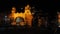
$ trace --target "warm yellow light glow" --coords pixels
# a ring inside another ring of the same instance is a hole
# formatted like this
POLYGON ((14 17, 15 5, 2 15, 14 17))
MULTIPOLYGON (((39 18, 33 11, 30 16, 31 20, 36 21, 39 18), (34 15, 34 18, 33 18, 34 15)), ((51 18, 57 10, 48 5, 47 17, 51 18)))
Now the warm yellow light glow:
POLYGON ((59 26, 57 27, 60 27, 60 12, 58 12, 58 22, 59 26))
POLYGON ((58 18, 60 19, 60 14, 58 14, 58 18))
MULTIPOLYGON (((26 22, 23 22, 26 23, 31 26, 32 24, 32 19, 33 17, 30 10, 30 6, 28 4, 26 7, 25 5, 25 10, 24 11, 26 12, 22 13, 23 12, 19 13, 18 12, 16 13, 15 14, 16 10, 15 6, 14 8, 13 6, 10 17, 11 19, 13 17, 15 21, 16 17, 20 17, 24 18, 24 21, 26 22)), ((15 24, 16 26, 16 22, 11 23, 14 25, 15 24)), ((21 24, 22 26, 23 24, 23 23, 21 24)))

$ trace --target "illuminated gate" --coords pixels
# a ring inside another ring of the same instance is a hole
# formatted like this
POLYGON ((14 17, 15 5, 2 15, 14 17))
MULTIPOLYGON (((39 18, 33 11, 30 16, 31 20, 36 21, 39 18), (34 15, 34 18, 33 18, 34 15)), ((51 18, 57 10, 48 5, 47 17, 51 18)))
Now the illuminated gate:
POLYGON ((11 15, 9 16, 12 20, 13 17, 13 22, 10 24, 14 25, 18 25, 16 24, 20 22, 19 21, 21 22, 20 24, 20 25, 28 23, 27 24, 27 25, 32 26, 32 19, 33 17, 30 11, 30 6, 29 5, 25 6, 25 10, 24 11, 26 12, 22 13, 23 12, 17 13, 19 12, 15 13, 16 12, 16 8, 14 7, 12 8, 11 15), (22 19, 20 18, 24 18, 22 19), (22 20, 25 19, 24 20, 24 21, 22 20), (22 23, 21 21, 23 21, 22 23))

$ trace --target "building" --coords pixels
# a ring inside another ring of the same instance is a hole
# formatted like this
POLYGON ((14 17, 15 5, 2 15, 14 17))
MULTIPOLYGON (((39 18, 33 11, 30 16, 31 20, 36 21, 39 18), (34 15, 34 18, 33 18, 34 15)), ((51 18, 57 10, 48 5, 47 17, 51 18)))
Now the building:
POLYGON ((10 13, 9 18, 10 18, 14 21, 10 24, 15 25, 16 25, 16 18, 18 17, 22 17, 24 20, 24 22, 19 22, 19 24, 23 26, 22 24, 26 25, 26 24, 30 26, 32 26, 32 19, 33 17, 30 10, 30 6, 28 4, 26 7, 25 5, 24 13, 20 12, 21 13, 17 12, 16 14, 16 8, 14 7, 12 7, 11 14, 10 13))

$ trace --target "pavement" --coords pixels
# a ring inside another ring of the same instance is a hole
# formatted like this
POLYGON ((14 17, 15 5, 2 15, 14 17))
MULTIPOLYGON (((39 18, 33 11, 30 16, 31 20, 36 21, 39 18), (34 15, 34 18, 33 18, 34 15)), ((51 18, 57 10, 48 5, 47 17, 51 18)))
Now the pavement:
POLYGON ((3 34, 8 33, 9 34, 13 33, 16 34, 14 33, 26 34, 45 34, 43 33, 48 34, 46 33, 51 34, 57 34, 59 31, 60 34, 60 31, 56 30, 58 31, 55 32, 51 30, 46 29, 48 28, 37 28, 33 27, 31 28, 27 28, 15 27, 0 27, 0 33, 5 33, 3 34))

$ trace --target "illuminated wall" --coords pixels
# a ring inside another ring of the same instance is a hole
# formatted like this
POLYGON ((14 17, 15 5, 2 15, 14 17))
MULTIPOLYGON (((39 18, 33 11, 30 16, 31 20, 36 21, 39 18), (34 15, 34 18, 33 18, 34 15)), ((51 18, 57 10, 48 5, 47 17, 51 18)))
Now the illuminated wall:
POLYGON ((11 13, 9 17, 9 18, 13 19, 14 17, 14 22, 13 20, 12 25, 16 25, 15 19, 17 18, 15 17, 20 17, 24 18, 25 23, 24 21, 24 23, 22 22, 19 24, 23 26, 22 23, 25 24, 30 25, 28 26, 32 26, 32 19, 33 17, 30 10, 30 6, 28 4, 27 7, 26 5, 24 10, 25 12, 24 13, 20 12, 21 13, 17 13, 19 12, 15 13, 16 11, 16 8, 14 7, 12 7, 11 13))

